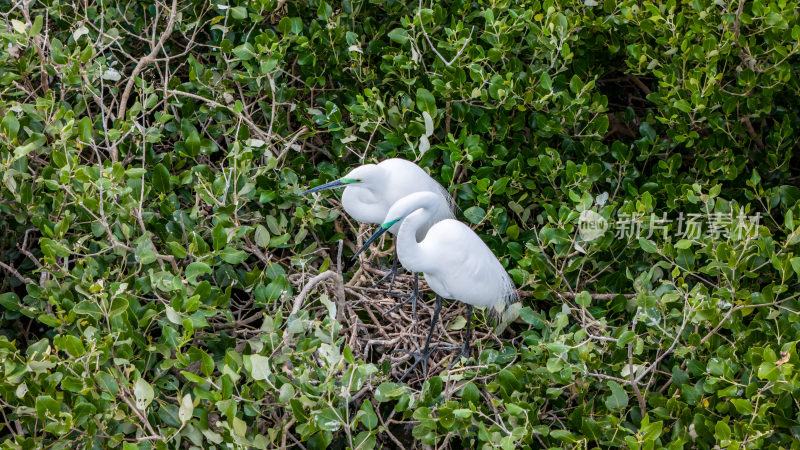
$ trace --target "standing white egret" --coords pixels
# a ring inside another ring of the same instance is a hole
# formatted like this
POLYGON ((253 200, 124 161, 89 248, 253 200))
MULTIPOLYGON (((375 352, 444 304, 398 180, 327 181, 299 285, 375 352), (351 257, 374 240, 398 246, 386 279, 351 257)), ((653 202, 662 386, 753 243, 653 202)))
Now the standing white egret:
POLYGON ((442 304, 442 297, 457 300, 467 304, 467 326, 466 335, 461 351, 461 356, 470 357, 471 323, 473 307, 490 308, 490 314, 496 315, 498 321, 497 332, 501 332, 519 313, 521 305, 513 282, 497 258, 477 234, 464 224, 454 219, 445 219, 431 226, 422 240, 417 239, 418 230, 428 223, 437 210, 439 201, 435 194, 422 192, 409 195, 398 201, 389 209, 382 225, 365 243, 356 255, 365 249, 383 234, 399 223, 396 244, 398 258, 405 268, 413 272, 422 272, 427 283, 436 294, 436 303, 426 344, 421 354, 415 354, 416 360, 410 369, 404 374, 403 379, 421 361, 427 373, 427 358, 431 355, 430 343, 442 304))
MULTIPOLYGON (((345 187, 342 197, 342 206, 349 215, 360 222, 381 224, 392 205, 399 200, 415 192, 428 192, 434 200, 431 206, 431 212, 424 223, 416 228, 416 239, 421 240, 432 225, 442 220, 454 218, 452 210, 454 203, 447 191, 421 168, 413 162, 393 157, 376 164, 368 164, 357 167, 341 178, 305 191, 302 195, 341 187, 345 187)), ((389 290, 390 294, 397 272, 397 252, 396 247, 392 268, 378 283, 391 276, 389 290)), ((417 277, 415 273, 414 293, 404 302, 412 301, 416 312, 417 277)), ((393 234, 397 235, 399 224, 387 229, 393 234)))

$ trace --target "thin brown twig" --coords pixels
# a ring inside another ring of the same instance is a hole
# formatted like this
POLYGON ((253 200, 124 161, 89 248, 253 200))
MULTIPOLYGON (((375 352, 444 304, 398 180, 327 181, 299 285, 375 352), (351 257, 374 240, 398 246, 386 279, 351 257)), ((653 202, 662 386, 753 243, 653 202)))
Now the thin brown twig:
POLYGON ((253 134, 267 143, 269 140, 269 136, 262 131, 259 126, 248 117, 228 106, 207 98, 203 97, 199 95, 183 91, 169 89, 165 89, 166 94, 191 98, 202 101, 213 107, 225 109, 231 112, 238 118, 247 124, 253 134))
MULTIPOLYGON (((296 297, 294 301, 290 316, 295 316, 299 311, 302 304, 311 291, 320 283, 327 280, 333 280, 337 285, 337 293, 339 290, 339 286, 342 286, 342 292, 344 291, 343 282, 340 275, 333 271, 329 270, 315 276, 307 283, 296 297)), ((343 297, 340 301, 338 298, 337 304, 344 303, 343 297)))
POLYGON ((21 281, 27 284, 37 284, 36 282, 29 278, 22 275, 13 267, 0 261, 0 266, 4 269, 9 272, 21 281))
MULTIPOLYGON (((135 79, 145 67, 155 61, 158 54, 161 50, 166 40, 172 33, 175 23, 177 15, 177 0, 173 0, 166 28, 159 39, 153 47, 150 53, 141 59, 139 61, 133 70, 122 94, 117 115, 117 118, 124 118, 127 107, 127 101, 130 95, 135 82, 135 79)), ((118 156, 116 146, 112 147, 112 161, 116 163, 118 156)), ((155 30, 156 24, 154 22, 153 26, 155 30)))

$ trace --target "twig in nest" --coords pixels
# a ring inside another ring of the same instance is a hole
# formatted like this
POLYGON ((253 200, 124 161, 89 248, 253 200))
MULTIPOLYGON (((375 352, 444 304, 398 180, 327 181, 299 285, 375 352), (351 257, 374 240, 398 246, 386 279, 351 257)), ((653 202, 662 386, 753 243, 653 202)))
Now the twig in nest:
POLYGON ((340 322, 343 320, 344 293, 344 288, 343 281, 340 275, 333 271, 327 270, 311 279, 303 288, 294 301, 293 307, 289 316, 295 316, 301 307, 303 302, 310 293, 316 286, 318 284, 326 280, 333 280, 336 285, 337 320, 340 322))

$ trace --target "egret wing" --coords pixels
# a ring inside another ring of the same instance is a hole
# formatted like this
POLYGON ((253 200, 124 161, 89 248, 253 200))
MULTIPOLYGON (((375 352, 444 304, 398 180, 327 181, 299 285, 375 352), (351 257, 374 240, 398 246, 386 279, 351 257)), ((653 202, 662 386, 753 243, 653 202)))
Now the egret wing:
POLYGON ((443 286, 451 298, 480 307, 492 307, 500 312, 516 300, 516 291, 507 273, 495 256, 477 234, 464 224, 455 220, 444 220, 433 226, 421 244, 433 261, 433 270, 425 273, 426 279, 435 277, 434 283, 443 286))

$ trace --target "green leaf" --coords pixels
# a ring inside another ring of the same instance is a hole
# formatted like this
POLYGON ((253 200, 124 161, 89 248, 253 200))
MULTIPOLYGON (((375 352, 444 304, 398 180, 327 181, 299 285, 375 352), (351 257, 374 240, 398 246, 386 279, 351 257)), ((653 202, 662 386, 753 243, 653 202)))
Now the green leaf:
POLYGON ((520 318, 525 322, 531 325, 536 329, 540 329, 544 328, 545 324, 544 320, 540 314, 532 310, 529 306, 524 306, 520 311, 520 318))
POLYGON ((95 317, 99 317, 103 314, 98 305, 88 300, 84 300, 79 303, 73 307, 73 311, 78 314, 85 314, 90 315, 95 317))
POLYGON ((78 123, 78 130, 79 138, 81 142, 88 143, 92 143, 94 142, 92 130, 92 124, 91 120, 88 116, 84 116, 78 123))
POLYGON ((48 415, 52 417, 57 415, 61 409, 61 403, 57 401, 48 395, 44 395, 36 397, 35 405, 36 409, 37 415, 41 420, 46 420, 48 415))
POLYGON ((731 437, 731 430, 728 424, 723 420, 717 420, 715 427, 715 436, 718 442, 721 441, 728 441, 731 437))
POLYGON ((95 376, 98 386, 102 389, 112 394, 112 395, 116 395, 119 391, 119 386, 114 377, 110 374, 106 372, 100 372, 95 376))
POLYGON ((342 426, 341 420, 335 411, 331 408, 326 408, 313 414, 317 425, 320 429, 332 432, 338 430, 342 426))
POLYGON ((366 399, 362 404, 360 409, 363 413, 361 416, 361 422, 363 426, 370 430, 374 429, 378 423, 378 419, 377 415, 374 410, 373 406, 369 399, 366 399))
POLYGON ((234 19, 241 20, 247 18, 247 10, 245 7, 241 6, 237 6, 230 9, 231 15, 234 19))
POLYGON ((14 113, 9 110, 0 124, 0 130, 8 139, 13 141, 17 136, 20 126, 20 125, 14 113))
POLYGON ((184 148, 189 156, 193 157, 197 156, 200 152, 201 148, 201 142, 199 134, 196 130, 192 129, 192 130, 185 139, 184 144, 184 148))
POLYGON ((195 282, 197 277, 203 275, 212 273, 212 269, 206 263, 195 261, 187 266, 185 270, 185 274, 188 282, 193 283, 195 282))
POLYGON ((255 231, 255 240, 256 244, 263 248, 267 248, 270 243, 270 234, 268 230, 262 224, 257 224, 255 231))
POLYGON ((61 382, 61 386, 63 390, 71 392, 79 392, 83 390, 85 386, 84 385, 82 378, 72 376, 68 376, 63 378, 61 382))
POLYGON ((146 170, 142 168, 132 168, 125 170, 125 176, 130 179, 136 179, 140 178, 144 175, 146 174, 146 170))
POLYGON ((20 298, 15 293, 11 292, 8 292, 0 294, 0 305, 10 311, 19 311, 20 305, 20 298))
POLYGON ((280 387, 279 401, 283 403, 290 401, 295 395, 295 390, 291 383, 285 383, 280 387))
MULTIPOLYGON (((233 49, 233 52, 236 57, 243 61, 248 61, 256 56, 252 45, 249 42, 238 46, 233 49)), ((186 147, 191 151, 199 150, 199 135, 193 135, 186 138, 186 147), (190 143, 190 139, 193 141, 190 143)), ((288 19, 285 16, 284 19, 288 19)), ((283 19, 280 21, 283 22, 283 19)))
POLYGON ((552 80, 548 73, 547 72, 543 72, 540 78, 540 84, 544 89, 549 90, 551 89, 552 85, 552 80))
POLYGON ((468 382, 464 387, 462 391, 462 398, 464 402, 475 404, 477 405, 480 400, 480 392, 477 387, 473 382, 468 382))
POLYGON ((611 410, 617 410, 622 409, 627 407, 628 403, 628 396, 624 390, 617 382, 609 380, 607 384, 611 390, 611 394, 606 398, 605 403, 606 407, 611 410))
POLYGON ((570 89, 574 94, 578 94, 583 89, 584 85, 583 81, 577 75, 573 75, 569 83, 570 89))
POLYGON ((640 246, 645 252, 653 254, 654 253, 658 253, 658 249, 653 241, 645 238, 639 237, 638 240, 640 246))
POLYGON ((125 312, 129 306, 129 302, 127 298, 121 296, 117 296, 113 300, 109 309, 109 317, 112 318, 117 316, 125 312))
POLYGON ((239 418, 234 416, 233 419, 233 429, 235 434, 241 437, 245 437, 247 430, 247 425, 244 421, 239 418))
POLYGON ((221 250, 227 245, 228 241, 228 236, 227 232, 222 223, 218 223, 212 230, 212 234, 213 246, 214 250, 221 250))
POLYGON ((376 390, 374 397, 376 401, 380 403, 395 399, 399 397, 405 393, 406 389, 404 386, 394 383, 386 381, 380 384, 376 390))
POLYGON ((478 224, 483 220, 486 215, 486 211, 482 208, 478 206, 474 206, 469 208, 463 212, 464 216, 470 223, 474 224, 478 224))
POLYGON ((78 337, 71 335, 64 335, 64 349, 72 356, 77 358, 81 356, 85 353, 85 349, 82 342, 78 337))
POLYGON ((34 20, 33 26, 32 27, 29 33, 29 37, 34 37, 38 35, 41 31, 43 27, 43 16, 39 15, 37 15, 34 20))
POLYGON ((183 396, 178 413, 179 419, 183 425, 192 418, 194 409, 193 405, 193 401, 191 395, 187 393, 183 396))
POLYGON ((269 245, 269 247, 276 248, 274 247, 279 247, 285 244, 290 240, 291 236, 289 233, 284 233, 284 234, 270 238, 269 245))
POLYGON ((272 373, 269 364, 269 358, 260 355, 254 354, 249 356, 250 362, 252 367, 251 374, 254 380, 267 380, 270 374, 272 373))
POLYGON ((584 307, 588 307, 591 303, 591 295, 586 291, 581 291, 575 298, 575 302, 579 305, 584 307))
POLYGON ((388 33, 388 37, 394 42, 401 44, 403 44, 409 40, 409 36, 406 30, 402 28, 395 28, 388 33))
POLYGON ((166 193, 170 191, 171 187, 169 171, 167 169, 164 165, 159 163, 154 167, 153 172, 153 186, 155 190, 159 192, 166 193))
POLYGON ((135 404, 138 409, 142 411, 145 411, 149 404, 153 401, 154 397, 154 391, 151 385, 141 378, 138 378, 134 385, 134 390, 135 404))
POLYGON ((244 251, 238 250, 231 248, 227 248, 218 254, 223 261, 233 265, 239 264, 245 260, 248 255, 244 251))
POLYGON ((754 410, 753 405, 751 401, 747 399, 731 399, 730 401, 734 406, 737 411, 741 414, 745 415, 749 415, 753 414, 754 410))
POLYGON ((436 105, 436 100, 431 92, 424 88, 418 88, 416 92, 416 103, 417 109, 421 112, 428 112, 431 117, 435 117, 437 112, 436 105))
POLYGON ((673 103, 673 106, 677 109, 685 113, 690 113, 692 110, 690 103, 686 100, 681 99, 673 103))
POLYGON ((642 122, 639 127, 639 131, 641 135, 647 137, 650 141, 654 142, 657 136, 656 132, 648 122, 642 122))
POLYGON ((794 257, 790 259, 790 263, 793 269, 798 276, 799 279, 800 277, 800 257, 794 257))

